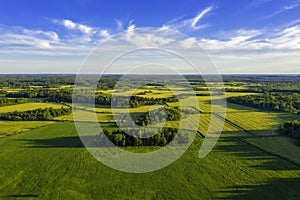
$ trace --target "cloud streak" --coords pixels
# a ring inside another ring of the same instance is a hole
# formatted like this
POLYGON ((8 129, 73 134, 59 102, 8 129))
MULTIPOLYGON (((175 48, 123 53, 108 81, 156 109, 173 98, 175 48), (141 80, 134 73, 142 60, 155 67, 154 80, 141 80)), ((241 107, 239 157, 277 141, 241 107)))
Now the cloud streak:
POLYGON ((271 0, 254 0, 249 4, 248 4, 246 8, 250 9, 248 8, 254 8, 264 4, 273 1, 271 0))
POLYGON ((1 29, 0 30, 1 31, 0 38, 0 47, 5 48, 32 48, 45 49, 49 49, 58 44, 61 42, 59 37, 57 33, 53 31, 48 31, 34 30, 15 28, 14 29, 13 31, 9 31, 1 29))
POLYGON ((286 53, 295 52, 300 50, 300 24, 292 27, 287 28, 278 31, 274 31, 270 35, 269 31, 255 30, 239 30, 232 32, 228 38, 218 39, 200 39, 199 44, 205 47, 209 51, 216 54, 230 54, 234 53, 239 55, 244 54, 245 58, 250 53, 255 54, 259 54, 277 52, 286 53))
POLYGON ((286 5, 281 8, 277 11, 272 14, 265 17, 265 19, 271 18, 282 13, 287 11, 292 10, 300 6, 300 0, 297 0, 292 3, 293 4, 286 5))
POLYGON ((202 19, 211 12, 214 8, 215 7, 211 6, 206 8, 205 9, 200 11, 197 15, 191 18, 184 19, 182 16, 180 17, 175 18, 171 20, 166 24, 163 26, 168 27, 171 29, 184 31, 184 30, 188 32, 190 31, 194 31, 205 28, 209 25, 205 24, 199 24, 202 19))
POLYGON ((190 25, 191 23, 191 27, 195 30, 199 29, 200 28, 202 27, 198 26, 197 25, 197 24, 204 16, 210 12, 213 8, 212 6, 211 6, 207 8, 202 11, 196 16, 192 19, 190 25))

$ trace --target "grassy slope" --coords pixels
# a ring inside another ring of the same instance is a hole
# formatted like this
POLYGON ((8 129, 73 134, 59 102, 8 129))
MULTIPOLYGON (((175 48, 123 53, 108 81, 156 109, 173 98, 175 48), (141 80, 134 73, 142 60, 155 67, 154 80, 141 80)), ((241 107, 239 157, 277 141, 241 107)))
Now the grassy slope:
POLYGON ((0 197, 4 199, 12 197, 38 197, 42 199, 208 199, 212 198, 251 199, 291 199, 299 197, 300 177, 300 168, 240 142, 228 139, 219 142, 212 152, 205 159, 197 159, 201 139, 197 139, 183 157, 164 169, 154 172, 143 174, 129 174, 113 170, 96 161, 84 148, 78 148, 78 138, 72 122, 64 122, 26 132, 22 134, 0 139, 0 197))

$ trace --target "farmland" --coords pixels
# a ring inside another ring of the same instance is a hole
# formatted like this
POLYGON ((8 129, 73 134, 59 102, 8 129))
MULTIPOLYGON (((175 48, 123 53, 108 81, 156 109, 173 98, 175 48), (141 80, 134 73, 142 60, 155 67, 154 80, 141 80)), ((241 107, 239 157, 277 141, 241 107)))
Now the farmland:
POLYGON ((40 103, 34 102, 36 103, 30 103, 15 105, 0 107, 0 113, 12 112, 17 111, 24 111, 37 109, 42 108, 49 108, 51 107, 56 108, 60 108, 64 105, 60 104, 54 103, 40 103))
MULTIPOLYGON (((163 87, 148 85, 134 91, 134 95, 146 101, 129 104, 133 106, 125 109, 122 107, 112 108, 108 105, 99 103, 93 108, 85 105, 77 106, 73 113, 56 117, 50 120, 38 121, 0 121, 0 198, 5 199, 18 198, 41 199, 298 199, 300 195, 300 147, 293 143, 291 138, 282 135, 278 132, 279 126, 288 121, 300 120, 300 115, 295 112, 297 103, 293 112, 264 109, 236 103, 227 103, 226 112, 226 117, 221 137, 211 152, 205 158, 199 159, 199 150, 208 132, 211 117, 217 114, 212 112, 211 98, 219 98, 208 96, 209 92, 195 90, 195 93, 204 94, 196 97, 199 105, 200 119, 198 129, 199 133, 187 151, 180 158, 170 165, 157 171, 139 174, 134 174, 122 172, 112 169, 97 161, 87 150, 81 142, 75 127, 73 114, 79 116, 83 116, 87 113, 95 112, 98 121, 102 128, 112 131, 118 129, 112 111, 117 115, 121 115, 128 109, 133 120, 137 123, 145 122, 143 126, 147 125, 147 114, 163 106, 172 111, 172 120, 165 121, 164 128, 177 128, 179 124, 178 117, 189 120, 184 114, 177 116, 174 111, 179 104, 175 99, 170 99, 175 94, 163 87), (162 99, 167 99, 162 104, 162 99)), ((7 77, 11 85, 6 84, 5 77, 1 80, 3 93, 2 98, 6 98, 5 93, 33 94, 26 103, 0 107, 0 114, 17 111, 21 112, 30 110, 51 108, 55 109, 66 108, 72 104, 69 100, 72 89, 72 76, 64 77, 58 76, 55 83, 55 75, 42 78, 30 85, 33 76, 7 77)), ((288 79, 279 77, 275 83, 269 78, 261 76, 251 77, 252 82, 245 81, 245 77, 228 76, 224 77, 225 83, 225 97, 253 97, 272 91, 277 87, 280 91, 289 89, 291 97, 299 88, 299 78, 293 76, 288 79), (284 87, 287 80, 295 86, 284 87)), ((105 98, 109 98, 115 91, 111 88, 107 88, 109 84, 99 83, 97 90, 99 102, 106 102, 105 98)), ((129 151, 140 152, 154 151, 161 147, 153 141, 154 145, 146 146, 125 145, 121 148, 129 151)), ((191 83, 200 90, 206 90, 206 86, 200 81, 191 83)), ((177 86, 176 91, 181 94, 186 95, 187 91, 177 86)), ((220 89, 213 82, 205 84, 216 90, 220 89)), ((119 77, 107 77, 108 83, 114 82, 119 77)), ((195 111, 191 108, 185 107, 193 116, 195 111)), ((162 125, 158 119, 156 126, 162 125)), ((126 96, 126 91, 120 95, 126 96)))

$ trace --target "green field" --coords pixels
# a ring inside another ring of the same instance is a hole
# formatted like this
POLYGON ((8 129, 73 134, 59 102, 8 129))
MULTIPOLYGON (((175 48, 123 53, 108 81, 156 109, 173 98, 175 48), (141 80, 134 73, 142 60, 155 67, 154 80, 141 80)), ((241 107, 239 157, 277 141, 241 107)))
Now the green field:
POLYGON ((198 159, 198 152, 202 139, 197 138, 188 151, 179 159, 169 166, 161 170, 144 174, 130 174, 121 172, 108 168, 94 159, 81 144, 72 122, 64 122, 30 131, 23 134, 0 139, 1 172, 0 177, 1 184, 0 189, 1 198, 8 199, 12 197, 50 199, 174 199, 208 199, 212 198, 221 199, 229 198, 234 199, 296 199, 299 195, 300 167, 240 142, 228 139, 221 140, 211 153, 204 159, 198 159))

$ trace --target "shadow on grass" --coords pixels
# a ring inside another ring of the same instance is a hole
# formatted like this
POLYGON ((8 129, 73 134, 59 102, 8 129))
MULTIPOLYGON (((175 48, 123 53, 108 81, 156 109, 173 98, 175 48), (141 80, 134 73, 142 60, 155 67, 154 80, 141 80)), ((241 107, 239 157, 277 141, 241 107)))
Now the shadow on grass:
MULTIPOLYGON (((17 139, 16 141, 24 142, 25 144, 24 148, 85 148, 79 136, 70 136, 66 137, 62 137, 43 139, 17 139)), ((83 138, 84 139, 92 142, 95 138, 97 136, 92 136, 83 138)))
POLYGON ((235 200, 240 199, 291 199, 300 200, 300 178, 281 178, 277 179, 273 179, 259 185, 253 185, 231 186, 223 189, 217 193, 217 199, 231 199, 235 200))
POLYGON ((238 158, 243 160, 251 167, 260 170, 299 170, 299 177, 300 175, 300 165, 288 159, 271 153, 253 145, 248 144, 236 139, 223 138, 218 141, 224 141, 215 146, 214 151, 221 152, 225 154, 231 155, 238 158))
POLYGON ((230 138, 221 138, 218 144, 213 151, 228 155, 232 159, 237 161, 235 162, 240 162, 242 159, 243 165, 247 166, 263 173, 264 170, 281 171, 295 171, 299 172, 299 175, 295 174, 290 178, 270 178, 265 182, 260 184, 254 185, 238 185, 238 184, 226 187, 218 191, 215 196, 218 199, 300 199, 300 166, 289 161, 272 155, 266 151, 244 143, 238 139, 230 138))
POLYGON ((276 130, 255 130, 247 129, 246 131, 242 130, 232 131, 222 131, 222 136, 226 137, 230 138, 228 137, 237 138, 235 137, 244 138, 261 138, 272 137, 276 137, 281 136, 279 132, 276 130))

